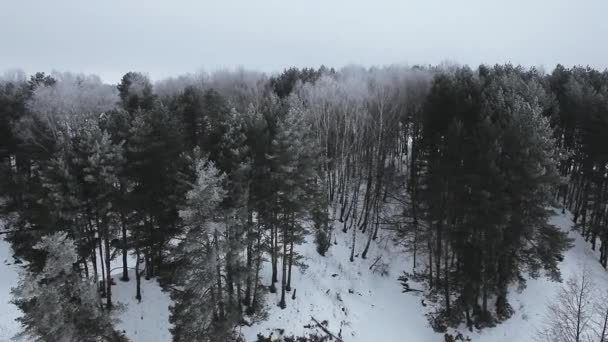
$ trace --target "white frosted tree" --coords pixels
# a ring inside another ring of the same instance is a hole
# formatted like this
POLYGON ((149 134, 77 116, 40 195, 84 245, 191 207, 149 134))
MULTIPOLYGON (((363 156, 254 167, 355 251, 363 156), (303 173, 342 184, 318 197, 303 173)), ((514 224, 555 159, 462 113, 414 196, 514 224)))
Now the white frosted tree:
POLYGON ((593 313, 594 311, 592 322, 594 341, 603 342, 608 341, 608 291, 598 296, 599 299, 596 299, 594 308, 593 313))
POLYGON ((172 293, 175 304, 171 309, 172 313, 171 320, 174 326, 172 332, 174 341, 214 341, 225 340, 232 335, 230 330, 234 318, 226 307, 224 298, 225 286, 222 274, 222 255, 223 243, 220 237, 220 231, 221 225, 214 219, 219 217, 219 205, 227 194, 222 185, 224 177, 212 163, 204 159, 198 159, 196 163, 196 179, 191 190, 186 194, 186 205, 179 213, 186 227, 185 234, 177 247, 174 255, 175 261, 179 266, 175 279, 179 288, 172 293))
POLYGON ((593 321, 594 309, 593 304, 594 290, 594 286, 591 275, 588 269, 584 268, 581 273, 573 276, 567 280, 560 290, 556 301, 549 305, 545 325, 538 333, 537 340, 544 342, 567 342, 596 341, 593 337, 593 321))
POLYGON ((29 270, 22 273, 18 287, 13 289, 14 303, 21 308, 24 314, 19 320, 23 327, 23 331, 14 338, 18 340, 33 341, 76 342, 111 342, 126 341, 126 338, 114 330, 111 319, 107 311, 102 310, 101 299, 92 279, 82 278, 74 266, 77 262, 77 256, 74 241, 67 237, 67 233, 56 233, 41 240, 34 248, 46 253, 46 262, 41 272, 33 272, 29 270))

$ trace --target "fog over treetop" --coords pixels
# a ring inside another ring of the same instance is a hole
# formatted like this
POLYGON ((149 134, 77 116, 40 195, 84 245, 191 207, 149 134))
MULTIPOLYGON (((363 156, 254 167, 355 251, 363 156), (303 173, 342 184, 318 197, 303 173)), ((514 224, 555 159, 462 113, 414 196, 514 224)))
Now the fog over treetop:
POLYGON ((585 0, 574 3, 564 0, 491 2, 479 0, 468 0, 459 2, 382 0, 378 1, 327 1, 315 0, 303 2, 263 1, 190 1, 166 2, 156 0, 127 2, 115 0, 91 3, 68 0, 51 2, 6 1, 0 11, 0 29, 4 33, 0 70, 16 67, 24 68, 28 72, 62 70, 99 74, 105 82, 115 82, 128 70, 146 70, 154 80, 198 69, 214 70, 241 66, 266 72, 280 71, 287 66, 318 66, 322 64, 339 67, 353 63, 367 66, 393 63, 436 64, 444 60, 452 60, 475 66, 481 63, 511 63, 552 68, 558 63, 590 65, 601 69, 605 68, 608 49, 601 39, 608 34, 608 24, 602 16, 608 12, 608 2, 600 0, 585 0))

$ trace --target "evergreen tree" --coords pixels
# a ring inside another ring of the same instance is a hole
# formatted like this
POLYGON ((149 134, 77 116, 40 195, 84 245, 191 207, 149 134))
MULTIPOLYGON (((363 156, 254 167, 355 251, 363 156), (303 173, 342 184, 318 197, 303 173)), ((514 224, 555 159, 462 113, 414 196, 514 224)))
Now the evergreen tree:
POLYGON ((507 301, 507 287, 513 282, 523 279, 522 269, 534 277, 543 269, 551 279, 559 280, 558 257, 569 246, 565 234, 547 223, 548 214, 545 208, 551 192, 559 182, 558 170, 559 156, 553 138, 553 132, 538 100, 543 90, 533 80, 527 80, 518 69, 480 69, 480 78, 466 68, 437 76, 428 98, 427 115, 423 136, 425 166, 421 174, 426 185, 422 198, 427 217, 432 229, 429 237, 429 286, 443 294, 444 317, 457 324, 463 312, 469 326, 473 323, 469 311, 477 312, 477 322, 492 322, 487 299, 496 295, 496 313, 499 320, 509 317, 512 311, 507 301))
POLYGON ((121 82, 117 87, 121 101, 122 107, 132 114, 138 110, 151 110, 155 105, 155 101, 156 97, 153 93, 152 85, 147 76, 137 72, 128 72, 122 77, 121 82))
POLYGON ((35 272, 27 271, 22 274, 18 287, 13 290, 15 304, 23 310, 24 314, 19 320, 24 327, 24 331, 18 335, 34 341, 62 341, 69 342, 92 341, 104 341, 113 342, 126 341, 125 337, 115 331, 108 313, 101 308, 101 300, 94 284, 91 280, 81 278, 76 268, 77 258, 74 241, 68 238, 65 233, 58 233, 42 239, 35 247, 46 254, 46 262, 41 272, 35 272))
POLYGON ((86 187, 86 197, 90 203, 89 209, 99 235, 100 249, 103 249, 103 263, 107 277, 105 283, 105 293, 108 308, 112 308, 112 300, 111 293, 113 281, 111 277, 111 242, 119 235, 116 228, 120 226, 120 188, 119 177, 124 164, 124 158, 122 145, 113 144, 108 133, 100 131, 96 124, 85 130, 82 134, 88 149, 88 156, 84 163, 84 183, 82 187, 86 187))
POLYGON ((238 320, 240 314, 226 307, 225 296, 226 287, 222 275, 222 260, 225 241, 220 240, 221 216, 217 211, 226 194, 222 186, 223 177, 212 163, 198 158, 195 162, 197 177, 192 189, 187 193, 185 207, 179 212, 185 223, 185 234, 174 254, 179 270, 176 274, 176 282, 180 288, 172 293, 176 304, 171 309, 172 313, 171 321, 174 325, 172 332, 174 341, 227 341, 233 333, 232 329, 238 320))
POLYGON ((137 111, 130 130, 130 137, 126 145, 127 173, 129 182, 133 187, 129 198, 140 225, 133 226, 134 234, 134 243, 142 250, 145 257, 146 277, 153 277, 156 273, 156 268, 162 265, 163 250, 171 237, 179 233, 179 226, 178 207, 182 203, 187 186, 187 167, 181 132, 181 127, 176 117, 171 114, 166 107, 159 104, 159 107, 148 111, 137 111))
POLYGON ((295 256, 294 245, 303 242, 303 230, 302 223, 305 216, 310 210, 308 198, 310 192, 316 179, 316 166, 314 156, 314 145, 310 144, 310 129, 305 120, 303 108, 299 99, 292 97, 289 104, 289 109, 283 118, 279 118, 276 136, 272 144, 273 154, 269 156, 271 179, 273 185, 274 197, 275 223, 282 232, 282 263, 281 298, 279 305, 285 309, 285 292, 291 290, 291 271, 295 256))

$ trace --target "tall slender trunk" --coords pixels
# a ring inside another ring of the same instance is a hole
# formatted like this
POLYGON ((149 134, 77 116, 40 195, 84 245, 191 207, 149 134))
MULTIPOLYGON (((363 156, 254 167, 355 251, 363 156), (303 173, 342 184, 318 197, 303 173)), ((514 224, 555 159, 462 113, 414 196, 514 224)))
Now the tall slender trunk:
POLYGON ((248 309, 248 314, 253 314, 257 308, 258 302, 258 294, 259 274, 261 266, 262 251, 261 250, 261 229, 258 221, 258 227, 257 242, 256 253, 257 251, 255 278, 253 286, 253 295, 251 303, 248 309))
MULTIPOLYGON (((353 199, 354 197, 353 204, 354 208, 353 209, 353 216, 351 219, 351 225, 357 219, 357 215, 358 215, 357 211, 358 207, 357 199, 358 195, 358 188, 356 188, 355 187, 353 199)), ((352 241, 350 258, 350 262, 354 262, 354 256, 356 244, 356 237, 357 231, 356 227, 352 227, 352 241)), ((360 186, 360 183, 357 184, 360 186)))
POLYGON ((449 260, 448 245, 448 239, 445 239, 445 249, 443 255, 444 253, 444 296, 445 298, 446 312, 449 317, 451 312, 450 305, 450 290, 448 260, 449 260))
POLYGON ((242 297, 242 288, 241 281, 239 280, 236 281, 237 297, 237 305, 239 317, 241 316, 243 312, 243 308, 242 303, 243 302, 242 297))
MULTIPOLYGON (((371 228, 368 234, 368 238, 364 249, 361 256, 363 258, 361 259, 366 259, 369 248, 371 244, 372 239, 373 239, 374 232, 371 228)), ((372 215, 376 214, 377 212, 377 205, 375 205, 374 213, 372 215)))
POLYGON ((88 266, 88 262, 86 257, 84 257, 82 261, 85 274, 85 276, 88 280, 89 278, 89 273, 88 266))
POLYGON ((367 168, 368 172, 366 182, 366 190, 364 198, 364 203, 359 221, 356 223, 360 226, 358 228, 364 232, 366 231, 369 212, 370 208, 369 207, 372 186, 374 186, 373 181, 373 159, 372 157, 373 151, 369 151, 368 162, 367 168))
POLYGON ((141 281, 140 262, 140 258, 141 258, 139 246, 136 242, 135 246, 136 258, 135 270, 136 282, 136 298, 140 303, 142 299, 141 292, 141 281))
POLYGON ((106 294, 106 288, 107 290, 106 283, 106 276, 104 258, 102 244, 102 238, 101 234, 98 234, 98 238, 97 240, 98 244, 99 256, 101 265, 102 281, 103 286, 102 287, 102 295, 101 293, 102 298, 105 298, 106 294))
POLYGON ((112 309, 112 280, 111 273, 110 250, 110 243, 109 228, 107 223, 103 223, 104 237, 105 257, 106 275, 107 273, 106 282, 106 305, 108 309, 112 309))
POLYGON ((218 292, 217 295, 219 315, 219 319, 222 320, 225 318, 225 314, 223 298, 223 293, 221 277, 220 254, 219 246, 218 233, 217 228, 214 231, 214 239, 216 263, 216 279, 218 292))
POLYGON ((271 284, 269 290, 272 293, 276 293, 276 288, 275 284, 278 280, 278 275, 277 264, 278 260, 277 251, 277 237, 276 230, 277 232, 276 218, 276 214, 273 214, 273 221, 271 224, 271 257, 272 269, 271 284))
POLYGON ((127 232, 126 221, 123 213, 121 213, 121 217, 122 239, 122 256, 123 270, 123 274, 121 278, 122 281, 129 281, 128 268, 128 259, 127 236, 127 232))
POLYGON ((440 282, 441 266, 442 249, 443 241, 442 235, 443 231, 443 219, 442 217, 436 225, 436 246, 435 265, 436 269, 435 273, 438 286, 440 282))
POLYGON ((90 226, 90 221, 89 224, 89 239, 93 247, 91 251, 91 258, 93 270, 93 277, 95 281, 96 288, 99 290, 99 279, 97 265, 97 260, 96 249, 94 245, 94 237, 92 241, 90 238, 90 234, 94 234, 94 230, 90 226))
POLYGON ((251 271, 252 269, 253 263, 252 258, 253 260, 252 253, 252 247, 251 242, 248 242, 248 245, 246 249, 246 269, 247 267, 246 276, 246 281, 244 297, 244 302, 248 304, 251 300, 251 295, 252 285, 251 287, 252 275, 251 271))
POLYGON ((380 207, 379 209, 378 198, 376 201, 376 215, 375 226, 372 239, 375 241, 377 239, 380 223, 380 207))
POLYGON ((608 308, 606 308, 604 312, 603 322, 602 326, 602 330, 600 336, 600 341, 598 342, 606 342, 606 338, 608 326, 608 308))
POLYGON ((286 306, 285 298, 286 286, 287 261, 287 234, 288 226, 286 222, 283 225, 283 248, 282 265, 282 269, 281 292, 281 299, 279 305, 283 310, 286 306))
POLYGON ((286 291, 291 291, 291 279, 293 260, 293 250, 294 246, 293 245, 294 243, 292 238, 290 242, 289 258, 288 273, 287 285, 286 286, 286 291))
MULTIPOLYGON (((227 247, 225 263, 226 282, 226 286, 228 297, 228 305, 232 308, 234 304, 234 290, 233 267, 233 259, 231 247, 227 247)), ((230 231, 230 227, 228 223, 228 219, 226 216, 225 220, 226 224, 226 238, 229 246, 231 246, 233 237, 230 231)))
POLYGON ((154 242, 154 226, 151 216, 148 222, 148 234, 149 232, 148 241, 148 253, 146 253, 146 279, 148 280, 155 276, 154 267, 154 263, 153 258, 155 253, 154 242))
POLYGON ((429 236, 427 240, 428 255, 429 261, 428 265, 429 275, 429 288, 433 290, 434 285, 433 272, 433 258, 432 241, 432 237, 429 236))

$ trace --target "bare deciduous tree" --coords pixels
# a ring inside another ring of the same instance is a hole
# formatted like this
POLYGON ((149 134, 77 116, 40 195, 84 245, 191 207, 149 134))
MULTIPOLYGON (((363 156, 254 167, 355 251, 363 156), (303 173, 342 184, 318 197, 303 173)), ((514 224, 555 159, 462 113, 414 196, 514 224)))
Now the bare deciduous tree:
POLYGON ((558 296, 555 302, 549 305, 546 319, 545 326, 538 334, 537 340, 549 342, 570 342, 593 341, 593 323, 594 309, 592 300, 594 292, 594 285, 591 274, 588 268, 584 267, 582 271, 568 279, 559 291, 558 296))

